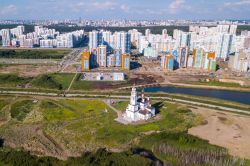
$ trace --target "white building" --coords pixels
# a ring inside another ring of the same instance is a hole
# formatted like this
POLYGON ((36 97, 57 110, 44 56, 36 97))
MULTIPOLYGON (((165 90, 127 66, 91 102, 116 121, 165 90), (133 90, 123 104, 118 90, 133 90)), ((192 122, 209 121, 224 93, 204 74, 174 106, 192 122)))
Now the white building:
POLYGON ((122 53, 123 54, 127 53, 128 55, 131 51, 131 35, 127 32, 117 32, 115 33, 114 34, 114 49, 121 49, 122 53))
POLYGON ((73 46, 73 34, 69 33, 65 33, 67 34, 62 34, 56 37, 57 43, 57 48, 73 48, 74 44, 73 46))
POLYGON ((96 31, 91 31, 93 32, 89 32, 89 50, 92 51, 93 49, 97 49, 98 46, 102 44, 102 34, 100 32, 96 31))
POLYGON ((232 44, 232 35, 230 34, 220 34, 216 37, 218 37, 217 40, 218 40, 216 52, 216 58, 225 59, 227 59, 229 56, 232 44))
POLYGON ((143 93, 141 97, 138 97, 137 93, 136 88, 132 88, 130 100, 130 102, 126 110, 126 111, 123 116, 124 120, 131 122, 134 122, 143 120, 147 120, 155 116, 155 108, 151 106, 149 98, 145 98, 144 94, 143 93))
POLYGON ((145 36, 149 36, 151 34, 151 30, 150 29, 146 29, 145 32, 145 36))
POLYGON ((144 49, 144 56, 148 58, 157 58, 158 54, 158 53, 155 49, 151 47, 148 47, 144 49))
POLYGON ((3 29, 1 30, 2 42, 2 46, 5 47, 9 47, 11 44, 11 34, 9 29, 3 29))
POLYGON ((107 46, 105 45, 100 45, 97 49, 97 63, 99 67, 107 67, 107 46))

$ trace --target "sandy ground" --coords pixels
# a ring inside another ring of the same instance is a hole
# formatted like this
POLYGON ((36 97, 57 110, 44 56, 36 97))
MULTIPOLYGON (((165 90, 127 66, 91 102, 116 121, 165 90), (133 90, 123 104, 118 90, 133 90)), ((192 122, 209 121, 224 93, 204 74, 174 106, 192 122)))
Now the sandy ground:
POLYGON ((7 65, 5 66, 0 68, 0 73, 4 74, 15 73, 16 73, 21 76, 29 77, 33 77, 37 76, 41 74, 48 73, 53 73, 58 71, 59 69, 60 68, 56 65, 7 65))
POLYGON ((199 126, 189 129, 189 134, 200 137, 200 138, 208 140, 212 144, 227 148, 230 154, 234 156, 238 156, 243 158, 250 159, 250 116, 240 115, 225 112, 221 112, 209 109, 203 108, 199 108, 197 109, 193 109, 193 112, 201 115, 204 117, 205 121, 204 125, 199 126))

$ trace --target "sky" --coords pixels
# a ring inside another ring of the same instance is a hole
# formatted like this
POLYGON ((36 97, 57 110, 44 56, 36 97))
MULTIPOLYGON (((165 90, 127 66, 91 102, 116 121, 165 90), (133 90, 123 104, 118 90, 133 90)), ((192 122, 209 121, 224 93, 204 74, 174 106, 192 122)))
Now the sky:
POLYGON ((191 20, 202 19, 206 20, 211 19, 250 19, 250 0, 0 0, 0 19, 79 19, 80 17, 83 19, 92 19, 96 20, 105 19, 128 19, 139 20, 144 19, 151 20, 174 19, 189 19, 191 20))

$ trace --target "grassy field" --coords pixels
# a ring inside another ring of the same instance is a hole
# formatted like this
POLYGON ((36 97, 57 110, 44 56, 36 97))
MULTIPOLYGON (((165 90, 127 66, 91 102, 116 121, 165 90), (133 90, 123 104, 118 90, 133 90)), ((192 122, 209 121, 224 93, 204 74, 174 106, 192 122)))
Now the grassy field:
POLYGON ((16 74, 0 74, 0 86, 5 87, 25 87, 26 83, 27 85, 29 82, 33 89, 34 88, 52 89, 57 90, 64 90, 68 88, 74 76, 74 74, 60 73, 56 73, 52 74, 47 74, 41 75, 37 77, 31 78, 33 77, 25 77, 19 76, 16 74))
MULTIPOLYGON (((36 115, 42 115, 40 123, 42 124, 45 133, 64 146, 68 149, 80 153, 82 149, 91 150, 95 150, 99 148, 118 149, 124 149, 128 148, 131 142, 145 132, 154 131, 175 131, 181 132, 185 131, 196 122, 195 117, 191 112, 185 113, 179 113, 180 108, 176 105, 165 103, 160 104, 156 103, 157 106, 160 110, 161 118, 157 121, 153 120, 146 124, 139 125, 135 126, 131 125, 125 126, 114 121, 117 115, 101 101, 95 100, 49 100, 42 100, 36 115), (104 112, 106 108, 109 112, 104 112), (64 138, 60 136, 64 134, 64 138)), ((13 111, 11 111, 13 119, 19 118, 21 120, 27 118, 28 115, 30 119, 36 119, 32 113, 32 108, 39 105, 37 103, 31 107, 29 102, 27 100, 15 102, 12 106, 13 111), (24 110, 29 107, 30 114, 24 110), (16 108, 18 108, 20 113, 16 114, 16 108), (23 102, 23 106, 19 105, 23 102)), ((4 127, 8 128, 12 125, 4 127)), ((30 123, 34 123, 35 122, 30 121, 30 123)))
POLYGON ((32 80, 32 78, 26 77, 21 77, 15 74, 0 74, 0 85, 4 87, 15 87, 19 86, 22 87, 24 86, 32 80))
POLYGON ((230 165, 229 162, 233 165, 240 165, 240 163, 244 161, 230 156, 229 157, 227 150, 217 146, 211 145, 206 141, 193 136, 189 135, 185 133, 161 133, 157 134, 153 134, 149 136, 144 137, 140 142, 140 147, 153 151, 156 156, 167 163, 173 165, 185 165, 186 162, 189 165, 230 165))
MULTIPOLYGON (((106 162, 105 158, 109 161, 114 157, 123 162, 132 162, 129 158, 133 158, 148 165, 151 162, 135 154, 142 149, 153 152, 157 158, 167 163, 172 163, 176 165, 182 164, 188 158, 194 159, 187 162, 191 165, 194 165, 193 161, 198 163, 204 161, 203 158, 209 158, 203 165, 210 165, 212 160, 210 156, 216 156, 215 163, 220 161, 229 162, 232 160, 225 149, 215 146, 209 145, 208 142, 191 136, 187 134, 187 130, 191 127, 196 125, 202 123, 201 118, 197 117, 188 109, 177 104, 171 104, 167 102, 153 102, 159 113, 157 117, 143 124, 133 125, 122 125, 115 121, 116 113, 112 110, 101 100, 83 100, 49 99, 43 98, 34 103, 32 98, 17 98, 11 103, 9 112, 11 119, 0 124, 0 138, 3 138, 5 142, 13 144, 20 148, 29 146, 36 153, 43 155, 53 155, 57 156, 58 152, 62 153, 67 149, 67 155, 79 155, 88 151, 93 153, 97 150, 97 155, 93 154, 102 161, 106 162), (108 153, 102 150, 100 155, 98 150, 103 148, 114 151, 124 151, 121 153, 108 153), (42 150, 36 150, 39 146, 42 150), (106 156, 104 158, 101 154, 106 156)), ((60 163, 60 165, 70 162, 75 161, 75 165, 80 165, 81 161, 89 162, 88 158, 85 153, 81 158, 71 158, 65 162, 52 158, 46 161, 53 165, 60 163)), ((126 101, 113 104, 117 108, 123 109, 127 103, 126 101)), ((3 101, 3 105, 7 105, 3 100, 10 101, 12 97, 0 97, 0 101, 3 101)), ((5 152, 0 153, 0 163, 7 161, 1 156, 5 156, 5 152)), ((19 156, 25 155, 24 158, 31 156, 24 152, 20 152, 19 156)), ((34 155, 30 161, 38 162, 38 159, 33 160, 34 155)), ((133 165, 139 165, 136 161, 133 165)), ((15 151, 12 155, 17 155, 15 151)))
POLYGON ((4 107, 8 105, 9 101, 8 101, 5 99, 0 99, 0 124, 2 121, 6 121, 7 120, 6 111, 5 112, 4 107))
POLYGON ((0 49, 0 58, 9 58, 26 59, 62 59, 66 54, 70 52, 70 50, 66 50, 50 49, 0 49))
POLYGON ((109 81, 85 81, 75 80, 73 84, 71 89, 74 90, 83 90, 87 91, 102 90, 107 89, 109 90, 114 88, 121 87, 125 85, 128 85, 129 86, 126 81, 113 82, 109 81))
POLYGON ((30 152, 18 151, 16 151, 4 148, 5 149, 0 150, 0 165, 3 166, 49 166, 84 166, 82 165, 91 166, 98 166, 96 165, 105 166, 111 165, 118 166, 137 166, 141 165, 146 166, 150 166, 154 164, 151 160, 143 157, 138 154, 134 154, 130 151, 126 152, 114 153, 109 152, 104 149, 101 149, 96 152, 82 154, 82 156, 78 157, 72 157, 65 161, 60 160, 52 157, 38 157, 34 155, 30 154, 30 152))
POLYGON ((17 119, 18 121, 22 121, 26 116, 27 114, 31 112, 33 105, 33 101, 31 100, 23 100, 18 102, 17 102, 11 106, 10 112, 11 116, 13 119, 17 119))
POLYGON ((118 110, 122 111, 126 110, 126 109, 128 105, 129 101, 119 101, 113 104, 113 106, 118 110))
POLYGON ((232 83, 228 82, 230 83, 215 81, 210 81, 208 82, 204 81, 201 81, 192 83, 193 84, 201 85, 214 86, 229 87, 244 87, 239 84, 237 83, 232 83))
POLYGON ((123 85, 128 85, 128 81, 97 81, 82 81, 81 78, 82 74, 78 74, 71 88, 73 90, 83 90, 88 91, 110 89, 120 87, 123 85))
POLYGON ((33 87, 48 89, 64 90, 68 88, 74 76, 74 74, 69 74, 65 73, 61 74, 59 73, 54 74, 42 75, 33 79, 31 83, 33 87))

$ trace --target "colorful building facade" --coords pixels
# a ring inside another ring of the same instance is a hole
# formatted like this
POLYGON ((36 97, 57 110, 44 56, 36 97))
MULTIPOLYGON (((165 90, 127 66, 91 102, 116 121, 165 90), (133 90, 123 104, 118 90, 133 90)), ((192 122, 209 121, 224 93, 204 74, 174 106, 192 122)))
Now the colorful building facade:
POLYGON ((88 52, 83 52, 82 55, 82 62, 81 60, 82 64, 82 71, 86 71, 90 70, 90 53, 88 52))
POLYGON ((128 54, 122 54, 122 69, 125 70, 130 70, 130 55, 128 54))

